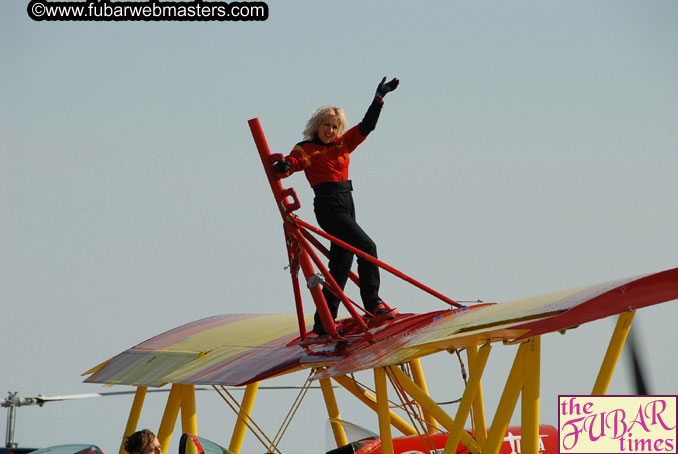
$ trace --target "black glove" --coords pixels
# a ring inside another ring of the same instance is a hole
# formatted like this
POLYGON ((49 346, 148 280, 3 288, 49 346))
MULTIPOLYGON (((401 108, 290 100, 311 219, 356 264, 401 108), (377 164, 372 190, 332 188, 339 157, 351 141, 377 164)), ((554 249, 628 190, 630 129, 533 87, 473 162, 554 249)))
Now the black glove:
POLYGON ((376 92, 376 96, 382 98, 388 93, 395 90, 399 84, 399 80, 396 78, 394 78, 390 81, 386 83, 386 77, 384 77, 378 86, 376 92))
POLYGON ((273 168, 278 172, 282 174, 285 174, 289 172, 290 168, 290 163, 284 160, 278 160, 280 161, 276 161, 273 165, 273 168))

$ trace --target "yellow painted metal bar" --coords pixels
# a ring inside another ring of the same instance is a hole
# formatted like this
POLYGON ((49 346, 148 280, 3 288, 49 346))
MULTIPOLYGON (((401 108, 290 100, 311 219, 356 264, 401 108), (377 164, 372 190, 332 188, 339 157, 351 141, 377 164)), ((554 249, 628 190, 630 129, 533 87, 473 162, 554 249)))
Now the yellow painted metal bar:
POLYGON ((377 403, 377 409, 381 442, 381 454, 394 454, 390 422, 390 414, 387 389, 386 374, 384 367, 374 368, 374 375, 377 403))
POLYGON ((231 439, 229 450, 235 454, 239 454, 242 446, 247 429, 247 422, 249 421, 252 410, 259 386, 259 381, 246 386, 241 406, 231 439))
POLYGON ((333 418, 339 419, 341 418, 335 396, 330 379, 326 378, 320 378, 320 384, 329 417, 331 421, 331 425, 337 446, 337 447, 341 447, 349 443, 342 425, 336 421, 332 421, 333 418))
MULTIPOLYGON (((181 410, 182 432, 197 435, 197 418, 191 418, 191 414, 195 415, 195 385, 180 384, 182 399, 181 410)), ((198 454, 198 449, 195 443, 191 440, 187 441, 184 446, 184 454, 198 454)))
POLYGON ((522 343, 518 349, 508 378, 485 443, 483 446, 483 452, 492 453, 497 453, 499 450, 521 391, 524 383, 524 360, 526 347, 527 343, 522 343))
POLYGON ((147 391, 147 387, 137 387, 137 388, 128 419, 125 430, 119 450, 119 454, 125 454, 126 452, 124 448, 126 438, 136 431, 136 430, 147 391))
POLYGON ((181 405, 181 389, 179 384, 173 384, 170 391, 157 436, 164 453, 168 453, 168 450, 173 432, 181 405))
POLYGON ((635 310, 619 314, 618 320, 600 369, 592 391, 592 395, 605 395, 609 385, 624 344, 631 326, 632 321, 635 314, 635 310))
POLYGON ((490 344, 487 344, 475 355, 473 363, 470 363, 470 371, 469 379, 464 392, 455 416, 453 424, 450 430, 444 453, 447 454, 452 454, 456 453, 458 445, 464 431, 464 426, 481 384, 481 378, 488 359, 491 348, 490 344))
MULTIPOLYGON (((415 384, 421 388, 428 395, 428 390, 420 359, 416 358, 410 361, 410 366, 415 384)), ((422 408, 422 412, 426 423, 427 432, 431 434, 439 431, 436 422, 435 418, 426 410, 422 408)))
MULTIPOLYGON (((418 404, 427 409, 430 413, 446 430, 451 431, 454 421, 442 408, 435 403, 431 397, 422 390, 403 372, 396 366, 392 366, 388 368, 392 375, 400 385, 418 404)), ((472 453, 480 453, 480 447, 467 432, 463 431, 460 440, 463 445, 472 453)))
MULTIPOLYGON (((372 394, 362 388, 353 380, 345 376, 334 376, 333 379, 348 391, 374 411, 377 412, 377 405, 376 400, 372 394)), ((391 425, 405 435, 416 435, 417 431, 408 423, 395 413, 391 411, 390 414, 391 425)))
POLYGON ((521 404, 521 445, 523 454, 538 454, 539 450, 539 423, 540 411, 539 407, 540 399, 540 336, 530 338, 526 344, 524 363, 524 386, 522 391, 521 404))
MULTIPOLYGON (((484 406, 484 401, 482 389, 482 384, 481 380, 478 384, 478 389, 472 404, 473 412, 472 416, 473 420, 474 436, 479 445, 483 445, 487 436, 487 430, 484 406)), ((470 370, 469 373, 473 375, 473 365, 478 353, 478 345, 474 345, 467 348, 467 357, 470 370)), ((491 348, 489 343, 487 346, 491 348)))
POLYGON ((181 384, 181 409, 182 431, 185 433, 190 433, 194 435, 198 435, 197 416, 195 398, 195 385, 189 384, 181 384))

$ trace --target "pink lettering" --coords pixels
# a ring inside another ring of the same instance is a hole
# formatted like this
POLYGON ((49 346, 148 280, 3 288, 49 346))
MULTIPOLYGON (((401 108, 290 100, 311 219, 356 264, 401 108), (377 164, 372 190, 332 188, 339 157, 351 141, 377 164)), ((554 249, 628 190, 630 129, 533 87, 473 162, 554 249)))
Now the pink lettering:
POLYGON ((659 420, 659 424, 666 430, 672 430, 677 426, 675 425, 669 427, 664 421, 660 415, 666 410, 667 406, 666 401, 659 399, 648 403, 645 407, 645 413, 649 418, 648 411, 651 407, 651 425, 655 425, 659 420), (661 406, 661 410, 657 411, 657 406, 661 406))
POLYGON ((640 406, 635 418, 632 422, 628 429, 629 431, 632 430, 635 425, 638 424, 646 431, 644 432, 650 432, 649 428, 648 428, 644 418, 642 406, 640 406))
POLYGON ((576 424, 580 422, 585 418, 581 417, 583 418, 578 418, 567 421, 561 428, 561 436, 564 449, 573 449, 577 445, 579 438, 580 433, 583 431, 584 427, 580 427, 576 424))
POLYGON ((612 439, 622 438, 627 431, 627 426, 624 420, 625 416, 625 413, 623 409, 617 409, 607 413, 605 420, 606 427, 613 428, 613 432, 612 439))

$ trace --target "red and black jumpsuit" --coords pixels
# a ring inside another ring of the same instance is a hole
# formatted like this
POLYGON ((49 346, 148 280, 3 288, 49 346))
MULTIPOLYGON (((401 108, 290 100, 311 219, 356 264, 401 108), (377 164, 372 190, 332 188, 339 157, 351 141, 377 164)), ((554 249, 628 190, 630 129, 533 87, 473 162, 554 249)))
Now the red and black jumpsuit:
MULTIPOLYGON (((290 173, 303 170, 315 193, 314 210, 319 225, 329 234, 372 256, 377 257, 377 246, 357 223, 352 195, 352 182, 348 179, 349 173, 350 154, 363 142, 368 134, 375 128, 383 103, 381 98, 375 97, 361 122, 347 131, 343 136, 328 144, 323 143, 316 135, 312 141, 299 142, 285 159, 290 165, 290 173)), ((372 313, 381 302, 378 294, 380 283, 379 270, 377 266, 361 258, 357 259, 361 299, 366 310, 372 313)), ((343 291, 348 278, 354 254, 332 242, 329 255, 329 272, 343 291)), ((340 300, 325 286, 323 293, 333 318, 336 319, 340 300)), ((314 331, 322 330, 322 324, 316 311, 314 331)))

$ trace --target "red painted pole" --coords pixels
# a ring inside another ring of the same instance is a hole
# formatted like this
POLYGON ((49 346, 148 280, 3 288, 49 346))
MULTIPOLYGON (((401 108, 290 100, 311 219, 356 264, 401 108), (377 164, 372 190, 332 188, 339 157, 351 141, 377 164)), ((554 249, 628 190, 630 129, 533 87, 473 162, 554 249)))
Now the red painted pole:
POLYGON ((249 126, 268 180, 272 190, 279 209, 283 218, 288 214, 283 206, 280 202, 284 199, 282 185, 279 179, 275 178, 273 171, 269 162, 271 153, 258 118, 255 118, 248 121, 249 126))
MULTIPOLYGON (((303 236, 307 240, 318 250, 326 257, 329 258, 329 252, 326 247, 321 244, 320 241, 311 234, 306 229, 301 229, 303 236)), ((352 271, 349 272, 349 277, 354 284, 359 288, 360 284, 359 277, 352 271)), ((386 301, 382 299, 382 303, 389 311, 393 309, 388 305, 386 301)))
POLYGON ((303 248, 309 255, 316 265, 321 271, 326 280, 326 285, 329 284, 351 315, 352 317, 359 326, 365 330, 367 330, 367 326, 364 322, 361 316, 357 312, 329 272, 312 249, 306 240, 302 237, 298 239, 303 248))
MULTIPOLYGON (((301 295, 299 283, 298 278, 298 273, 291 273, 290 275, 292 280, 293 290, 294 295, 295 299, 295 306, 298 314, 303 314, 303 308, 301 295)), ((298 324, 300 333, 300 337, 303 339, 307 337, 307 335, 305 323, 305 319, 302 317, 298 317, 298 324)))
MULTIPOLYGON (((283 219, 285 232, 287 240, 291 241, 294 236, 301 237, 302 235, 298 226, 292 222, 285 222, 291 219, 292 212, 300 207, 296 192, 291 188, 284 189, 279 179, 272 170, 271 153, 258 117, 248 121, 249 126, 274 197, 283 219)), ((336 327, 320 288, 317 286, 310 289, 314 303, 327 333, 336 337, 336 327)), ((290 261, 290 273, 292 274, 293 284, 298 321, 301 336, 305 338, 305 319, 300 294, 298 294, 298 282, 295 288, 294 282, 297 278, 298 271, 288 248, 288 254, 290 261)), ((307 252, 302 249, 298 257, 298 262, 307 281, 316 273, 307 252)))
POLYGON ((447 303, 456 307, 462 307, 464 306, 433 289, 428 287, 387 264, 364 252, 328 234, 322 230, 304 221, 295 216, 295 222, 332 242, 341 246, 358 256, 372 263, 417 287, 426 292, 447 303))
MULTIPOLYGON (((320 286, 315 286, 309 289, 317 310, 326 332, 332 336, 337 336, 336 326, 325 299, 320 286)), ((316 273, 308 253, 302 248, 298 255, 298 261, 304 275, 306 282, 316 273)), ((296 237, 302 235, 298 227, 294 226, 287 222, 284 226, 287 235, 295 241, 298 241, 296 237), (292 230, 296 228, 296 233, 292 230)), ((299 319, 303 319, 303 308, 300 304, 297 308, 299 319)))
MULTIPOLYGON (((329 250, 323 245, 312 235, 306 230, 302 229, 302 233, 307 240, 319 251, 327 258, 329 258, 329 250)), ((360 285, 359 277, 352 271, 349 272, 349 277, 354 284, 359 287, 360 285)))

